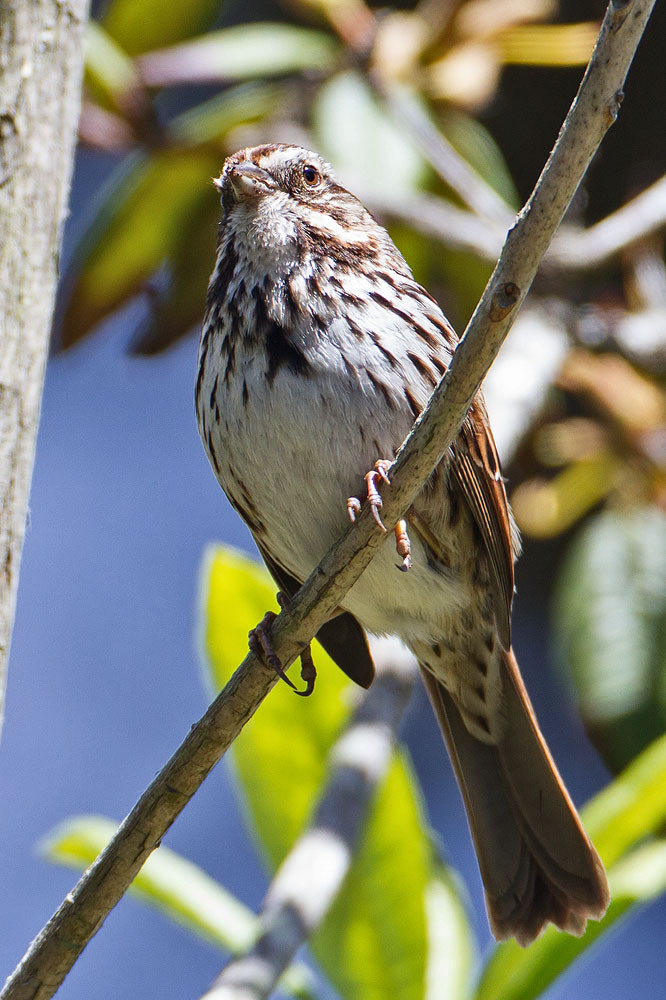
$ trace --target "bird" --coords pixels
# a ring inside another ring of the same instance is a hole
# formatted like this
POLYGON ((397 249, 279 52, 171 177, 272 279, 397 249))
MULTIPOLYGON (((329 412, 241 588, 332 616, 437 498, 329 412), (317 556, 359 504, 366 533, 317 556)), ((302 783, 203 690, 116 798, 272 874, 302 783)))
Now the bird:
MULTIPOLYGON (((391 461, 449 365, 459 338, 435 300, 417 281, 391 238, 319 154, 289 143, 267 143, 229 155, 215 183, 223 211, 199 346, 195 397, 199 432, 217 480, 249 530, 285 601, 294 594, 366 501, 378 521, 391 461)), ((515 562, 520 546, 483 397, 479 390, 445 459, 438 465, 395 530, 400 569, 390 534, 317 637, 340 668, 364 688, 375 674, 366 634, 397 636, 413 652, 455 770, 479 864, 491 930, 498 940, 513 937, 527 947, 549 922, 574 935, 583 934, 588 919, 601 919, 609 903, 605 869, 581 822, 537 723, 510 641, 515 562)), ((269 619, 258 648, 271 660, 269 619)))

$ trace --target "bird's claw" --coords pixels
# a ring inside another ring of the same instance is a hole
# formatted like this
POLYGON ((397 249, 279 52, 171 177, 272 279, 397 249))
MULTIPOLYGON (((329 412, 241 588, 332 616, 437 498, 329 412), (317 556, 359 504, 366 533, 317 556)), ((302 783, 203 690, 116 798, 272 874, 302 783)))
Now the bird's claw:
MULTIPOLYGON (((392 463, 388 460, 378 460, 373 469, 364 476, 367 488, 367 497, 373 518, 383 531, 387 531, 379 513, 383 505, 382 499, 377 487, 380 480, 390 486, 388 471, 392 463)), ((395 527, 396 550, 403 562, 397 567, 404 572, 408 571, 411 567, 411 546, 405 520, 400 520, 395 527)), ((358 497, 353 496, 347 499, 347 510, 350 521, 354 522, 361 509, 361 502, 358 497)))
POLYGON ((397 568, 406 573, 411 567, 411 545, 407 529, 407 522, 403 519, 396 524, 394 531, 396 542, 396 550, 398 554, 402 559, 402 563, 397 568))
MULTIPOLYGON (((264 663, 278 675, 297 695, 306 697, 312 694, 317 676, 309 644, 303 649, 300 656, 301 664, 301 677, 306 685, 305 690, 299 691, 284 670, 280 659, 275 652, 272 645, 271 632, 272 626, 277 616, 274 612, 268 611, 260 622, 248 633, 248 644, 251 651, 264 663)), ((278 603, 283 610, 289 599, 281 590, 277 595, 278 603)))

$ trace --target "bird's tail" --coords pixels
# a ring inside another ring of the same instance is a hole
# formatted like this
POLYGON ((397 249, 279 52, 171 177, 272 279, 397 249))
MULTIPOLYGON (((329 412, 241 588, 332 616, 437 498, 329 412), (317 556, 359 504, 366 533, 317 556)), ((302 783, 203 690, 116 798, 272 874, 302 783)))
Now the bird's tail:
POLYGON ((588 918, 601 919, 608 905, 609 891, 604 868, 583 827, 541 733, 512 652, 501 654, 501 699, 504 717, 501 736, 486 743, 469 732, 453 699, 436 677, 422 665, 424 681, 450 753, 465 804, 484 884, 490 925, 498 940, 513 936, 523 946, 530 944, 549 921, 571 934, 582 935, 588 918))

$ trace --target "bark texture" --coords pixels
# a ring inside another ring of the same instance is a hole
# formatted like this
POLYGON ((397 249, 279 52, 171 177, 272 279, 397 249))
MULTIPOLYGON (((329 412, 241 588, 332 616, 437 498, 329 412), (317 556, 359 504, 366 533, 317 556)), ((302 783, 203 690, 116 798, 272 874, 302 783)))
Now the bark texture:
POLYGON ((61 235, 71 178, 74 146, 79 109, 87 0, 2 0, 0 7, 0 725, 2 721, 7 665, 44 373, 57 280, 61 235))

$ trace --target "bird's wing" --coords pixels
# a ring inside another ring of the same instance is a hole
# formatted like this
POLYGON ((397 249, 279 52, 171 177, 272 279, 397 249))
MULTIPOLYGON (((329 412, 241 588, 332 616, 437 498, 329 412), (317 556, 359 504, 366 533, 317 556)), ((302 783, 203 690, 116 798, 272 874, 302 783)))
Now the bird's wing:
MULTIPOLYGON (((319 629, 316 638, 338 666, 349 678, 363 688, 369 688, 374 678, 375 670, 365 632, 355 618, 348 612, 340 611, 319 629)), ((265 547, 257 538, 253 536, 263 560, 279 588, 291 598, 303 583, 295 578, 269 555, 265 547)))
POLYGON ((494 608, 497 627, 504 648, 508 650, 511 644, 510 633, 511 607, 514 589, 514 554, 519 544, 517 531, 510 512, 498 455, 482 397, 478 394, 467 414, 459 435, 451 449, 450 476, 457 483, 478 527, 488 554, 493 586, 494 608))

